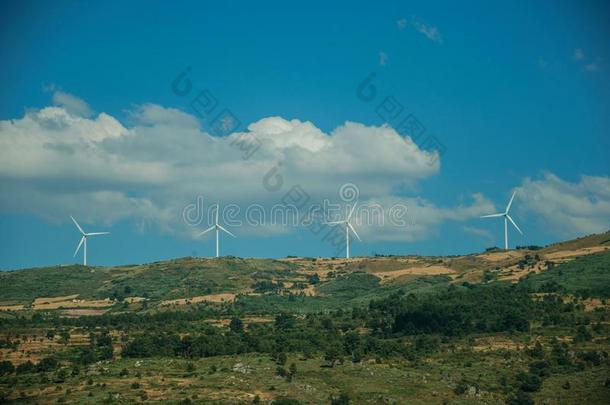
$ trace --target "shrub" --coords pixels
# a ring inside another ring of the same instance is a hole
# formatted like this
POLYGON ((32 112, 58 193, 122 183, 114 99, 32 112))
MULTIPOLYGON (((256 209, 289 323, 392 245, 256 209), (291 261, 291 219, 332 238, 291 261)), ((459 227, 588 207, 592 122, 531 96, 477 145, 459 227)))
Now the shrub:
POLYGON ((43 359, 38 363, 37 367, 37 371, 41 372, 45 372, 52 371, 56 369, 58 365, 58 360, 53 357, 47 357, 43 359))
POLYGON ((0 361, 0 375, 3 375, 13 373, 15 370, 15 368, 12 362, 8 361, 4 360, 6 361, 0 361))
POLYGON ((35 366, 32 362, 28 360, 28 361, 17 366, 16 371, 17 375, 18 374, 30 373, 34 371, 36 367, 35 366))
POLYGON ((349 395, 345 392, 341 392, 339 396, 337 397, 336 397, 332 395, 330 397, 330 404, 333 405, 349 405, 350 401, 349 395))

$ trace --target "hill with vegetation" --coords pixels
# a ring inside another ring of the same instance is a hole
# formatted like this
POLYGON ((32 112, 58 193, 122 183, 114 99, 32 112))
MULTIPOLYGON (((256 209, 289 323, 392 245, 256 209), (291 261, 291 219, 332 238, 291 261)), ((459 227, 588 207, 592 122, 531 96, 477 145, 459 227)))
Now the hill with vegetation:
POLYGON ((352 259, 288 257, 284 259, 186 258, 148 264, 112 267, 57 266, 0 273, 0 401, 24 403, 128 403, 154 401, 169 403, 273 403, 277 404, 414 403, 607 403, 610 396, 610 322, 610 233, 605 233, 543 247, 528 246, 506 251, 493 248, 478 254, 444 257, 402 256, 357 257, 352 259))

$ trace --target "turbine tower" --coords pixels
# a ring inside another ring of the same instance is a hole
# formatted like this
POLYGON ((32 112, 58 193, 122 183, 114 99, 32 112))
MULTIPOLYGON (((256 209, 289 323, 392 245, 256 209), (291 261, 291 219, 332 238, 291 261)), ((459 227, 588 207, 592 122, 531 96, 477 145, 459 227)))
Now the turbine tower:
POLYGON ((236 236, 226 229, 219 224, 219 204, 216 204, 217 207, 216 211, 215 220, 215 224, 209 228, 205 230, 196 236, 201 236, 212 230, 216 230, 216 258, 220 257, 219 256, 219 231, 221 230, 233 237, 235 238, 236 236))
POLYGON ((82 236, 78 245, 74 253, 74 257, 76 255, 83 244, 84 244, 83 265, 87 267, 87 238, 90 236, 105 235, 111 232, 98 232, 86 233, 74 218, 74 217, 70 216, 72 220, 78 229, 82 236))
POLYGON ((356 231, 350 222, 349 222, 355 210, 357 203, 355 203, 345 220, 336 221, 330 222, 326 222, 327 224, 332 225, 345 224, 346 240, 346 257, 348 260, 350 256, 349 243, 349 235, 350 229, 359 241, 361 240, 356 231))
POLYGON ((514 196, 515 198, 516 190, 512 195, 512 196, 504 212, 502 213, 493 214, 489 215, 481 216, 481 218, 504 217, 504 232, 505 246, 505 250, 508 250, 508 221, 510 221, 520 234, 523 235, 523 233, 509 214, 509 211, 513 202, 514 196))

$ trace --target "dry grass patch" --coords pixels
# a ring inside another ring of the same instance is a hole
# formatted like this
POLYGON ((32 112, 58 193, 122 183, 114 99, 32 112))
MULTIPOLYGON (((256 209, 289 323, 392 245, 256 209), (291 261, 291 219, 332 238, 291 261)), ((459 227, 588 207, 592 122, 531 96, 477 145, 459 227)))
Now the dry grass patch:
POLYGON ((520 258, 524 256, 524 253, 514 250, 509 251, 502 251, 494 252, 479 254, 477 257, 481 258, 488 261, 496 262, 520 258))
POLYGON ((556 261, 562 261, 576 257, 605 251, 610 250, 610 247, 606 246, 595 246, 591 247, 587 247, 579 249, 573 250, 566 250, 560 251, 544 254, 544 258, 547 260, 556 261))
POLYGON ((419 267, 413 267, 399 270, 389 271, 373 272, 372 274, 379 278, 384 282, 392 280, 399 277, 408 275, 411 276, 424 276, 441 275, 456 274, 455 270, 452 269, 445 266, 435 265, 419 267))
POLYGON ((0 305, 0 311, 15 311, 22 310, 24 309, 24 305, 18 304, 16 305, 0 305))

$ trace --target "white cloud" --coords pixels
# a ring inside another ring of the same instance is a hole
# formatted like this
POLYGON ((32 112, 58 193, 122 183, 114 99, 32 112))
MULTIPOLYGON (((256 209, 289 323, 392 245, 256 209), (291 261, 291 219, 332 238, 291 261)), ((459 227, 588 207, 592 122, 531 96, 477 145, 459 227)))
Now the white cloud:
POLYGON ((381 226, 375 225, 367 226, 367 211, 359 209, 354 215, 354 223, 359 227, 358 231, 369 241, 377 240, 406 241, 424 240, 437 235, 440 226, 447 221, 457 222, 461 223, 471 220, 495 209, 493 203, 480 194, 476 193, 471 196, 471 202, 467 205, 462 204, 452 207, 440 207, 431 201, 418 197, 404 197, 388 196, 372 198, 361 202, 362 206, 372 206, 376 204, 385 208, 385 218, 390 220, 391 216, 389 212, 393 207, 406 206, 405 226, 396 226, 396 222, 387 221, 381 226))
POLYGON ((60 90, 54 90, 52 98, 54 105, 61 107, 72 114, 83 117, 88 117, 92 116, 93 112, 89 105, 83 100, 71 94, 64 92, 60 90))
POLYGON ((399 30, 404 30, 407 26, 407 20, 404 18, 402 18, 397 21, 397 26, 399 30))
POLYGON ((582 49, 578 48, 575 48, 573 52, 573 58, 576 60, 580 60, 584 59, 584 54, 582 49))
POLYGON ((437 43, 442 44, 443 40, 442 36, 440 32, 436 26, 431 26, 427 25, 421 21, 416 18, 413 18, 412 24, 416 31, 417 31, 425 36, 430 40, 437 43))
POLYGON ((574 237, 594 233, 604 232, 610 230, 610 177, 582 176, 578 182, 568 182, 551 173, 546 173, 539 179, 525 179, 520 188, 518 196, 522 203, 518 205, 533 215, 553 231, 564 237, 574 237))
MULTIPOLYGON (((193 230, 182 221, 183 208, 201 195, 210 203, 261 204, 266 207, 277 204, 291 187, 298 184, 315 200, 329 199, 339 203, 338 192, 342 184, 350 182, 358 185, 362 202, 373 198, 402 201, 412 206, 413 233, 384 228, 374 238, 406 240, 429 233, 444 220, 457 218, 455 212, 465 216, 472 207, 438 208, 427 201, 394 197, 393 190, 412 190, 418 183, 440 172, 440 157, 435 153, 422 150, 409 138, 404 138, 388 126, 373 127, 349 121, 326 134, 310 122, 269 117, 250 124, 246 131, 219 138, 202 131, 196 118, 182 111, 151 104, 134 107, 129 116, 130 126, 105 113, 89 118, 83 117, 83 110, 57 106, 28 111, 22 118, 0 121, 0 211, 32 213, 54 221, 65 221, 71 213, 85 223, 101 222, 107 224, 126 219, 167 232, 191 234, 193 230), (263 184, 271 169, 279 164, 282 183, 280 191, 269 191, 263 184), (244 139, 257 139, 262 146, 247 160, 235 142, 244 139)), ((269 233, 279 232, 270 228, 269 233)))

